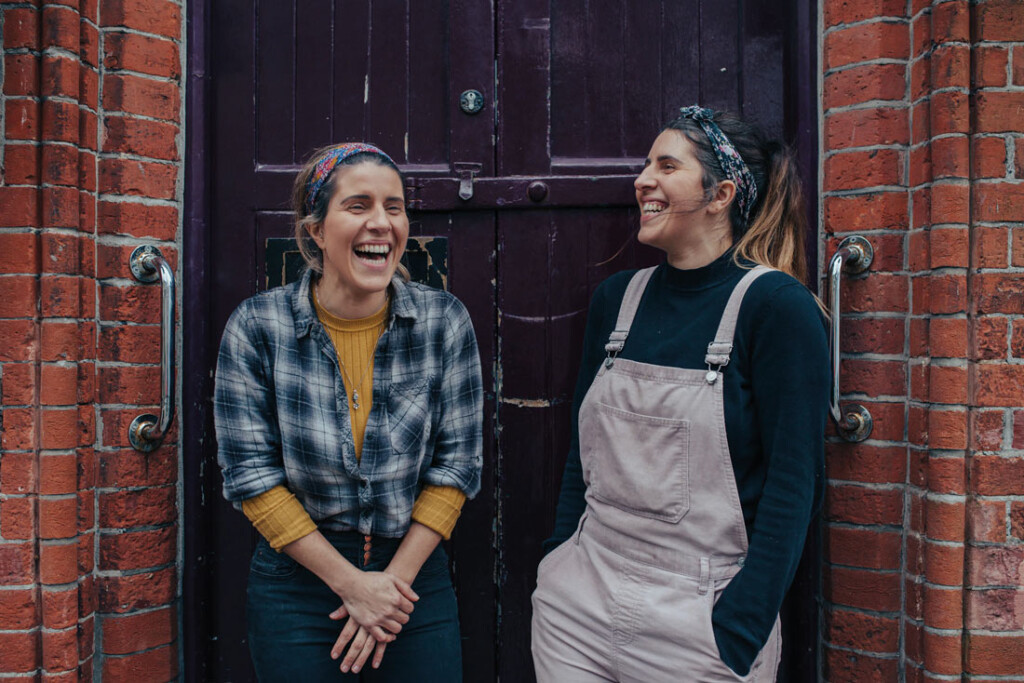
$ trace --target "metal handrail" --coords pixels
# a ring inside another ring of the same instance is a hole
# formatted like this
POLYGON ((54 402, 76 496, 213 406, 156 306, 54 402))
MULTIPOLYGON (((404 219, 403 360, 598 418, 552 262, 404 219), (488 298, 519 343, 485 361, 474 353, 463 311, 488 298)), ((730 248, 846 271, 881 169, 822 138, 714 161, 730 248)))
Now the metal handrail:
POLYGON ((848 404, 844 411, 840 406, 840 281, 843 268, 852 274, 862 273, 871 265, 873 258, 873 249, 869 241, 859 236, 852 236, 844 239, 830 261, 828 270, 830 289, 829 299, 831 319, 830 342, 833 377, 830 407, 830 413, 840 435, 846 440, 852 442, 860 442, 868 438, 872 430, 873 420, 868 410, 859 404, 848 404))
POLYGON ((173 420, 175 393, 175 282, 173 270, 157 248, 147 245, 135 248, 130 257, 131 272, 137 280, 147 283, 159 280, 161 285, 161 396, 159 417, 149 413, 136 416, 129 428, 129 442, 134 449, 143 452, 151 452, 160 446, 168 431, 173 420))

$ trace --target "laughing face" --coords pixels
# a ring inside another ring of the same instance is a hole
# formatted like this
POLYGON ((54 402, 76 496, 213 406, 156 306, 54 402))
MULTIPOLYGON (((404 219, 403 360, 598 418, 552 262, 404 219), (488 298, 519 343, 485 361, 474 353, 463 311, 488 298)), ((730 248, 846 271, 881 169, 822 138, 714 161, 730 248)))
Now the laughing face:
POLYGON ((699 229, 708 218, 704 215, 707 202, 702 182, 703 172, 691 142, 676 130, 664 130, 654 141, 644 168, 635 181, 636 197, 641 210, 641 225, 638 237, 639 241, 671 253, 679 243, 692 239, 692 232, 699 229))
POLYGON ((334 172, 334 189, 323 222, 309 227, 309 233, 323 253, 322 293, 355 304, 383 297, 406 246, 410 226, 405 210, 403 187, 399 175, 390 167, 367 162, 337 168, 334 172))

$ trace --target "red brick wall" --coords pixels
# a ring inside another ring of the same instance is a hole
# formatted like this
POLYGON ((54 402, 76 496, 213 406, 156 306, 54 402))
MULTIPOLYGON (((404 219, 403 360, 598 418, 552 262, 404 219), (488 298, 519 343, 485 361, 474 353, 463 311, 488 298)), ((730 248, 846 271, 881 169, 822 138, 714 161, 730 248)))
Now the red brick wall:
POLYGON ((845 234, 860 233, 873 242, 877 256, 870 272, 849 282, 844 294, 844 394, 869 406, 876 422, 870 441, 855 446, 835 441, 829 445, 825 581, 824 678, 829 681, 991 680, 995 676, 1024 676, 1024 414, 1024 147, 1024 6, 1020 0, 947 1, 825 0, 823 7, 823 222, 829 253, 845 234))
POLYGON ((95 671, 106 681, 166 681, 178 675, 177 450, 173 442, 145 456, 127 448, 126 427, 133 417, 159 400, 159 287, 135 283, 127 267, 127 256, 138 243, 156 244, 172 263, 176 261, 181 179, 181 69, 182 5, 165 0, 75 0, 0 5, 3 34, 3 117, 0 121, 0 374, 0 673, 7 680, 91 680, 95 671))

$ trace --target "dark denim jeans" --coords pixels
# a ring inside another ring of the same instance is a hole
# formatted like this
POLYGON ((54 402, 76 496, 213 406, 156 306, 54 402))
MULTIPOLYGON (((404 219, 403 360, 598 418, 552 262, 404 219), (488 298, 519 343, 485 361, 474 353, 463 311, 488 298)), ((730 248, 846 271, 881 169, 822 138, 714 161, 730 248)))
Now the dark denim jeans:
MULTIPOLYGON (((261 537, 251 561, 247 594, 247 614, 250 651, 259 680, 264 683, 338 681, 381 683, 415 682, 422 683, 462 683, 461 646, 456 601, 450 578, 446 554, 440 545, 424 564, 412 587, 420 599, 396 640, 388 645, 380 669, 371 669, 372 654, 360 674, 341 674, 340 661, 330 659, 330 651, 345 622, 331 620, 327 615, 341 604, 339 598, 317 577, 283 553, 276 553, 261 537)), ((326 532, 325 536, 350 562, 368 571, 382 571, 399 546, 399 539, 374 539, 369 566, 361 567, 363 536, 350 532, 336 533, 326 532)))

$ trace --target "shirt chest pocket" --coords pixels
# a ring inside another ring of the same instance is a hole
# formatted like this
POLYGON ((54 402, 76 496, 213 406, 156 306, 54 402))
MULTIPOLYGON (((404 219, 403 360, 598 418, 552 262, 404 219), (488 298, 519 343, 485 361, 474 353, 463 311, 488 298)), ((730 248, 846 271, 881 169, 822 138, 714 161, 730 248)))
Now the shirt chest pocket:
POLYGON ((392 451, 397 454, 410 454, 419 455, 431 436, 431 422, 432 388, 428 378, 399 384, 394 384, 390 387, 387 400, 389 433, 392 451))

